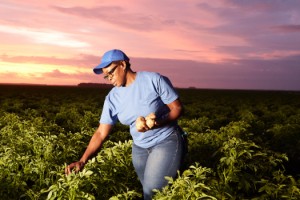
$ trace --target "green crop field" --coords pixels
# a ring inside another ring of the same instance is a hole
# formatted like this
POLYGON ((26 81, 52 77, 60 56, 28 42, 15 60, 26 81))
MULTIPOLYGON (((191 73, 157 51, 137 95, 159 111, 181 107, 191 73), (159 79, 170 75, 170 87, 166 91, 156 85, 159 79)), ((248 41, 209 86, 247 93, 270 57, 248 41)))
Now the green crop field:
MULTIPOLYGON (((155 199, 224 199, 300 199, 300 91, 253 91, 231 90, 177 89, 185 108, 185 112, 178 122, 188 134, 189 140, 189 151, 186 158, 184 168, 178 174, 178 178, 174 180, 167 177, 169 184, 161 191, 156 191, 155 199)), ((83 171, 77 174, 64 175, 64 169, 66 165, 80 158, 97 126, 105 96, 110 88, 89 87, 0 85, 0 199, 8 200, 13 199, 62 199, 66 200, 81 199, 140 199, 142 195, 142 189, 133 168, 131 161, 131 147, 132 141, 127 127, 117 123, 100 152, 88 162, 83 171)))

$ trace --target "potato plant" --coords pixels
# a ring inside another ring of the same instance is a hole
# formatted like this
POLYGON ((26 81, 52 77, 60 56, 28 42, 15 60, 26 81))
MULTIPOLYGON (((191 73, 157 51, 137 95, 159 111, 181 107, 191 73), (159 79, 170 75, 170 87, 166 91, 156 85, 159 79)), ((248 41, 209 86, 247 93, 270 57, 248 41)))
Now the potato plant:
MULTIPOLYGON (((96 88, 40 86, 0 86, 0 199, 12 200, 17 199, 35 200, 46 199, 142 199, 142 189, 131 162, 131 149, 132 141, 127 127, 119 124, 114 127, 113 132, 108 138, 101 151, 87 163, 83 171, 65 177, 64 170, 66 164, 78 160, 84 151, 98 123, 104 98, 109 89, 96 88)), ((300 155, 299 143, 300 121, 300 92, 264 91, 241 91, 178 89, 182 101, 185 107, 185 114, 180 118, 179 123, 188 134, 189 142, 188 146, 189 151, 185 159, 184 166, 176 179, 166 177, 170 183, 160 191, 156 191, 154 199, 291 199, 300 199, 299 159, 300 155)))

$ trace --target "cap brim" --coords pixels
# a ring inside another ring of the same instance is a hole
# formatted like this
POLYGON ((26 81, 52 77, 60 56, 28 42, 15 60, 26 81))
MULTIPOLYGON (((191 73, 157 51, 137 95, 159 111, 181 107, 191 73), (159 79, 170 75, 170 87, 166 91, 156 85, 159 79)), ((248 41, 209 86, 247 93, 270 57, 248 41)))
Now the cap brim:
POLYGON ((111 62, 103 62, 105 63, 101 63, 93 69, 93 70, 95 74, 101 74, 104 72, 101 70, 111 64, 111 62))

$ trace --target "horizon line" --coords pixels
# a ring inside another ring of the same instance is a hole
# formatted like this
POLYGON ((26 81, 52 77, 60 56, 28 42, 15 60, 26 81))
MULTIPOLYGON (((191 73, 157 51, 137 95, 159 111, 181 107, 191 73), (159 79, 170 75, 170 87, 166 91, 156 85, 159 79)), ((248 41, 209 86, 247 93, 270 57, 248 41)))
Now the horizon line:
MULTIPOLYGON (((68 85, 58 85, 52 84, 54 85, 48 84, 44 84, 26 83, 1 83, 0 81, 0 85, 6 85, 25 86, 44 86, 55 87, 53 86, 62 87, 83 87, 85 86, 80 86, 80 84, 90 85, 90 87, 94 86, 95 88, 98 84, 98 86, 108 86, 106 87, 107 89, 110 85, 112 89, 114 87, 110 84, 102 83, 84 82, 76 84, 68 85)), ((281 89, 283 90, 275 89, 249 89, 243 88, 245 89, 231 88, 202 88, 191 86, 187 87, 175 87, 173 88, 180 89, 187 89, 206 90, 228 90, 247 91, 276 91, 281 92, 279 91, 288 92, 300 92, 300 90, 287 90, 281 89)))

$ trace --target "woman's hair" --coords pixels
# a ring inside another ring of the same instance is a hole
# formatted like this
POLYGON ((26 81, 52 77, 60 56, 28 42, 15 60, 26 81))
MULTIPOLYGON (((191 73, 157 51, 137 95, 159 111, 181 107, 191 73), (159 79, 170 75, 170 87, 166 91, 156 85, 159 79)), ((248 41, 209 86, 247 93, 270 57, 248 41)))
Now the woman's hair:
MULTIPOLYGON (((128 61, 125 61, 126 65, 126 69, 130 69, 131 65, 132 64, 128 61)), ((114 64, 118 64, 122 61, 115 61, 111 62, 114 64)))

